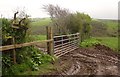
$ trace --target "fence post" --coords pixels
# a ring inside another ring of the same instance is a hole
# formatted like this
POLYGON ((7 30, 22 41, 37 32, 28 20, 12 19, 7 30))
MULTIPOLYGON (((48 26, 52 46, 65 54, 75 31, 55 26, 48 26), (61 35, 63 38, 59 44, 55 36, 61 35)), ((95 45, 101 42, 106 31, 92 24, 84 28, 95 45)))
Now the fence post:
MULTIPOLYGON (((14 47, 13 51, 13 61, 15 65, 16 63, 16 52, 14 47)), ((13 39, 13 44, 15 48, 15 38, 13 36, 12 41, 13 39)))
MULTIPOLYGON (((49 41, 51 42, 47 42, 47 52, 49 55, 53 55, 53 41, 49 41)), ((47 26, 46 28, 47 32, 47 40, 49 40, 53 39, 52 28, 47 26)))

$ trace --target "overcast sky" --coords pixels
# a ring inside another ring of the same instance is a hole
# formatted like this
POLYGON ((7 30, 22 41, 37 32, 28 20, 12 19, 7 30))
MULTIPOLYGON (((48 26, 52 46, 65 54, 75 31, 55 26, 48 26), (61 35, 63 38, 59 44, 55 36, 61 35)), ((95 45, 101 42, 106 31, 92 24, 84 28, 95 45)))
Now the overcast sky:
POLYGON ((0 0, 0 16, 2 13, 3 17, 11 18, 12 16, 13 18, 13 14, 16 9, 19 10, 25 8, 26 12, 30 15, 35 18, 37 17, 41 18, 50 16, 42 9, 43 4, 44 5, 51 4, 55 5, 59 5, 60 6, 68 9, 72 12, 73 12, 77 11, 82 12, 89 14, 92 18, 107 19, 118 19, 118 4, 119 0, 0 0))

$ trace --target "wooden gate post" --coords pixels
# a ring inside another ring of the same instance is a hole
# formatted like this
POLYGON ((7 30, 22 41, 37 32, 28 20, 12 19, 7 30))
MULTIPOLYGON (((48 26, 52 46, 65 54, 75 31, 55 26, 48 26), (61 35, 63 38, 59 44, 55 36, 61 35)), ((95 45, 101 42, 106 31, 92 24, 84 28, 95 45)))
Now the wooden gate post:
MULTIPOLYGON (((49 55, 53 55, 53 41, 49 41, 51 42, 47 42, 47 52, 49 55)), ((47 32, 47 40, 52 40, 53 38, 52 28, 47 26, 46 28, 47 32)))

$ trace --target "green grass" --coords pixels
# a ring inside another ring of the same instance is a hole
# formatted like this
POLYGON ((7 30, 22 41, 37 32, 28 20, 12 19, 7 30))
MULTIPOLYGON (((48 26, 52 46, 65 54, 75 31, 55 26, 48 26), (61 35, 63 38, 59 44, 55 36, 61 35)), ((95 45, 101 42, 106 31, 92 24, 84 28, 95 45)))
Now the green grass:
POLYGON ((31 39, 35 41, 42 40, 46 40, 47 39, 46 35, 30 35, 30 38, 33 38, 31 39))
POLYGON ((39 66, 40 70, 36 71, 32 71, 30 70, 23 73, 19 73, 18 75, 42 75, 50 72, 54 70, 55 69, 54 65, 49 63, 44 63, 46 64, 43 64, 39 66))
POLYGON ((118 50, 118 38, 116 37, 92 37, 92 38, 84 40, 81 44, 80 42, 80 46, 84 48, 85 47, 92 47, 94 45, 99 44, 104 45, 116 51, 118 50))
POLYGON ((47 39, 46 35, 29 35, 27 39, 26 37, 26 42, 38 41, 45 40, 47 39))
POLYGON ((94 37, 101 42, 101 44, 105 45, 113 49, 114 50, 118 50, 118 38, 116 37, 94 37))
POLYGON ((97 38, 90 37, 92 38, 87 39, 80 43, 80 47, 86 48, 87 47, 92 47, 94 45, 99 44, 101 43, 97 40, 95 39, 97 38))

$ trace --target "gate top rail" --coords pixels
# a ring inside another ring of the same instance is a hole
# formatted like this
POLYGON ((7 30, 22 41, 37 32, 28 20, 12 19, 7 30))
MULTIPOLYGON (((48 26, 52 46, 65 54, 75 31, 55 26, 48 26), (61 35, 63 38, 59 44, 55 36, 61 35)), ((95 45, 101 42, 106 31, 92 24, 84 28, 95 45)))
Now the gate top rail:
POLYGON ((75 33, 77 34, 71 34, 65 35, 55 36, 52 38, 57 38, 62 37, 75 35, 79 35, 79 33, 75 33))

